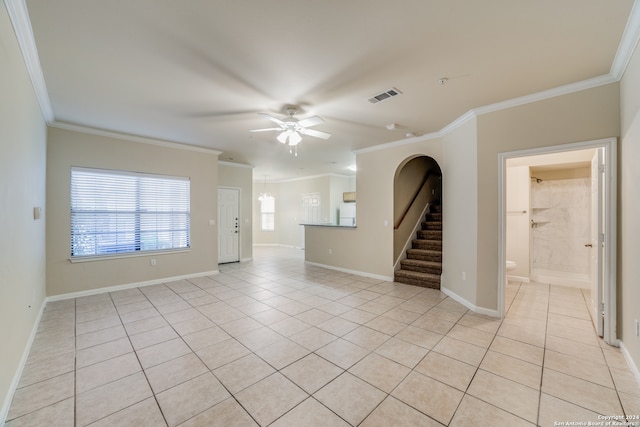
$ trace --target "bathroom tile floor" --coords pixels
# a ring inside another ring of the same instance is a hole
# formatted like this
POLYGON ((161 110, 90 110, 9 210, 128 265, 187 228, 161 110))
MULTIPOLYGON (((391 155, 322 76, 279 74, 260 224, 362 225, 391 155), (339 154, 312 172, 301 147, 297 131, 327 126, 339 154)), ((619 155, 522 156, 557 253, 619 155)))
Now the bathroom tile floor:
POLYGON ((296 426, 553 426, 557 423, 599 421, 599 416, 640 415, 640 389, 620 351, 596 338, 587 307, 588 290, 534 283, 509 283, 504 321, 477 314, 438 291, 367 278, 306 265, 300 251, 283 248, 256 248, 252 263, 222 265, 216 275, 48 303, 7 418, 7 426, 296 426))

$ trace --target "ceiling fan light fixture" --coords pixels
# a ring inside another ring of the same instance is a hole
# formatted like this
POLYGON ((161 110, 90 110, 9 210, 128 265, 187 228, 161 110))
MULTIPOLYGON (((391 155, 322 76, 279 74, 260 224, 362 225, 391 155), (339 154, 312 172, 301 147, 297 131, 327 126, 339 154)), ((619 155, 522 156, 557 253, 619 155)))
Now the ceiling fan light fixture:
POLYGON ((291 131, 290 135, 289 136, 289 144, 290 146, 294 146, 301 142, 302 139, 300 135, 295 131, 291 131))
POLYGON ((282 131, 277 137, 277 139, 280 143, 285 144, 288 136, 288 131, 282 131))
POLYGON ((302 140, 302 135, 306 135, 317 138, 328 140, 331 134, 313 129, 308 128, 325 122, 322 118, 318 116, 309 117, 300 121, 293 117, 298 110, 293 106, 289 106, 285 109, 289 117, 283 119, 279 119, 266 113, 258 113, 279 126, 274 128, 255 129, 249 130, 252 132, 275 131, 281 131, 276 138, 281 144, 289 145, 291 153, 297 155, 297 146, 302 140))

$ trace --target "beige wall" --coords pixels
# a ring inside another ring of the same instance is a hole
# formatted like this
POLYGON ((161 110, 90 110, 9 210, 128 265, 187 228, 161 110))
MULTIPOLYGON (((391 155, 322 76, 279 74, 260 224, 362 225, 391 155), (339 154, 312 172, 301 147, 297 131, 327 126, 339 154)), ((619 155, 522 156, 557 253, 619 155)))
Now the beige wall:
POLYGON ((298 247, 302 246, 304 229, 299 225, 303 222, 301 204, 303 195, 310 193, 320 193, 320 199, 321 223, 337 223, 336 213, 339 203, 342 199, 342 191, 353 191, 353 179, 345 176, 325 175, 303 179, 275 182, 254 181, 253 190, 253 235, 255 244, 274 244, 298 247), (266 190, 276 198, 275 231, 267 232, 260 230, 260 204, 257 197, 266 190))
POLYGON ((619 114, 619 83, 613 83, 594 88, 529 104, 485 114, 478 117, 478 156, 477 160, 478 212, 478 282, 476 305, 497 311, 498 254, 498 153, 618 136, 620 127, 619 114))
POLYGON ((218 252, 217 237, 217 226, 209 224, 209 220, 217 218, 218 157, 214 151, 173 148, 177 145, 163 146, 143 143, 57 128, 49 128, 47 159, 47 292, 49 296, 92 290, 100 288, 217 271, 218 252), (190 177, 191 181, 191 248, 187 252, 167 253, 74 263, 69 262, 70 250, 69 226, 70 216, 70 170, 71 166, 111 169, 190 177), (157 260, 157 266, 150 266, 151 257, 157 260))
POLYGON ((408 144, 383 146, 375 150, 364 150, 357 154, 358 228, 347 236, 347 230, 326 230, 315 228, 307 233, 306 259, 313 262, 386 277, 393 276, 393 224, 393 178, 398 165, 407 158, 417 155, 430 155, 440 164, 443 174, 443 289, 452 293, 474 306, 489 313, 498 313, 498 153, 611 137, 619 135, 619 85, 614 83, 533 103, 484 114, 467 121, 441 138, 435 138, 408 144))
POLYGON ((0 103, 0 237, 0 337, 0 426, 4 422, 17 376, 21 360, 45 297, 45 226, 47 214, 45 207, 46 133, 46 126, 39 108, 4 4, 0 8, 0 103), (37 206, 42 207, 41 220, 34 220, 33 208, 37 206))
POLYGON ((640 48, 636 47, 635 53, 625 73, 620 85, 621 89, 621 140, 619 148, 619 189, 618 256, 618 280, 619 284, 618 303, 618 335, 635 363, 636 367, 640 369, 640 337, 635 335, 634 321, 640 320, 640 264, 638 260, 640 252, 640 223, 637 216, 640 211, 640 169, 638 165, 640 158, 640 48))
POLYGON ((443 162, 441 166, 443 174, 442 206, 443 214, 443 269, 441 286, 446 291, 450 291, 472 305, 476 305, 477 261, 478 254, 477 241, 478 228, 477 217, 478 195, 477 174, 476 119, 470 119, 458 128, 443 137, 443 162))
POLYGON ((306 238, 305 259, 311 262, 363 273, 377 277, 391 278, 393 274, 393 186, 396 170, 406 159, 421 155, 430 156, 440 164, 442 160, 441 139, 434 139, 412 142, 400 145, 394 145, 378 150, 363 150, 357 154, 356 196, 357 202, 357 229, 310 227, 306 230, 306 238))
POLYGON ((218 186, 221 187, 240 189, 239 224, 240 222, 240 259, 244 261, 252 258, 253 237, 253 193, 252 168, 247 165, 224 162, 218 162, 218 186))

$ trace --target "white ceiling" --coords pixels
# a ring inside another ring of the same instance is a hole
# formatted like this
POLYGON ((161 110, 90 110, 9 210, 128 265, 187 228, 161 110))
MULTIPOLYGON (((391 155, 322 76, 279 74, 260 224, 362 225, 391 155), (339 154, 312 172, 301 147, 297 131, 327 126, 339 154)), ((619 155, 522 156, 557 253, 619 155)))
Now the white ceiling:
POLYGON ((634 0, 482 0, 267 0, 26 0, 40 62, 55 121, 217 149, 223 152, 219 159, 252 164, 255 178, 282 179, 330 172, 350 174, 346 167, 356 160, 352 151, 403 139, 408 131, 420 135, 437 132, 471 109, 610 74, 634 0), (250 129, 272 126, 258 111, 284 118, 284 107, 289 104, 300 105, 299 119, 318 114, 327 121, 314 128, 334 135, 327 141, 304 136, 296 158, 276 140, 277 132, 249 133, 250 129), (394 86, 404 94, 375 105, 366 99, 394 86), (389 123, 397 123, 398 130, 386 130, 389 123))

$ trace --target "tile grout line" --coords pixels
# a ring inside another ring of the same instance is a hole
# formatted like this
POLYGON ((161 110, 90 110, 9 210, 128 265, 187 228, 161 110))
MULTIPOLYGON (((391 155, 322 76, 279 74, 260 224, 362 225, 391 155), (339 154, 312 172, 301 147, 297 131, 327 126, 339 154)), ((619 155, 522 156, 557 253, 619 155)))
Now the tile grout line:
MULTIPOLYGON (((118 317, 126 333, 127 339, 140 366, 141 371, 143 375, 152 394, 154 400, 166 425, 169 426, 169 424, 163 410, 158 401, 156 394, 153 389, 151 385, 146 372, 139 358, 138 353, 132 341, 131 342, 131 337, 125 326, 120 313, 111 293, 109 295, 118 315, 118 317)), ((155 306, 148 298, 146 294, 140 290, 139 286, 138 288, 134 288, 143 295, 146 301, 147 301, 157 310, 155 306)), ((128 408, 140 402, 136 402, 126 407, 128 408)), ((126 408, 123 408, 116 412, 116 413, 126 409, 126 408)), ((158 311, 158 314, 162 315, 158 311)))

